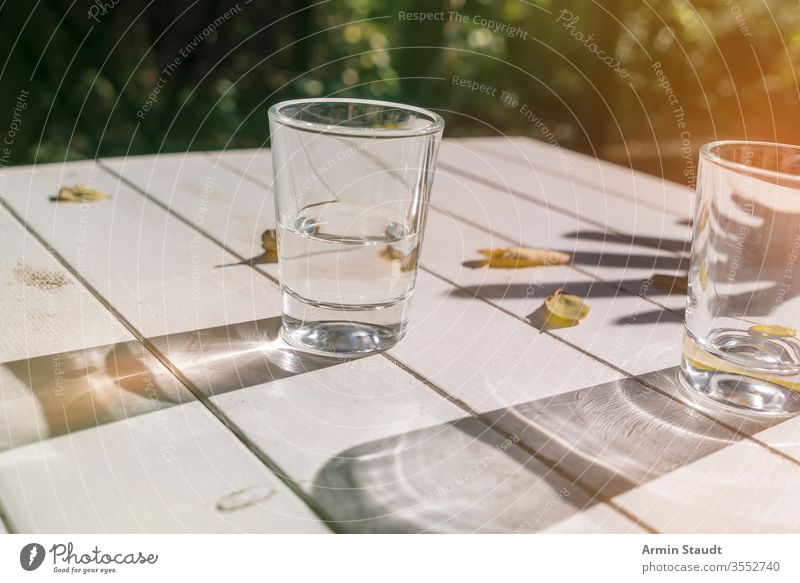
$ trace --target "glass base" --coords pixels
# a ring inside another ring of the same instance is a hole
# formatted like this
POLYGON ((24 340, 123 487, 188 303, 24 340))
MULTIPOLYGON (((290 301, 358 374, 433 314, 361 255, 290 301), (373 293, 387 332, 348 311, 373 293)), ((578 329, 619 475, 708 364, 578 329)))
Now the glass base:
MULTIPOLYGON (((787 373, 792 370, 772 371, 758 368, 754 363, 751 368, 746 368, 737 363, 725 360, 700 347, 687 332, 684 341, 684 347, 679 376, 682 384, 697 396, 702 398, 733 412, 767 416, 788 416, 800 413, 800 394, 796 376, 787 373)), ((741 345, 746 345, 746 339, 742 337, 741 345)), ((746 349, 740 346, 741 352, 746 349)))
POLYGON ((284 292, 284 306, 281 335, 286 342, 293 347, 325 355, 347 357, 359 357, 384 351, 394 346, 404 337, 406 330, 405 316, 409 301, 405 299, 388 305, 335 307, 307 302, 284 292))
POLYGON ((313 352, 346 357, 364 356, 375 353, 384 351, 394 346, 403 336, 396 329, 346 321, 306 322, 305 323, 289 319, 284 316, 281 335, 286 342, 292 346, 313 352))

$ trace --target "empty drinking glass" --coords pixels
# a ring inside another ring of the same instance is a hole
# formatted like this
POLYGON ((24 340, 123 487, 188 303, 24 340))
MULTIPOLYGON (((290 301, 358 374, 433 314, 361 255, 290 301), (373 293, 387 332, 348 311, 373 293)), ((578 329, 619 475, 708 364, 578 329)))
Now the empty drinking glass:
POLYGON ((386 350, 405 335, 408 307, 415 283, 419 253, 436 159, 444 124, 440 115, 415 107, 379 101, 338 99, 307 99, 279 103, 269 110, 274 179, 280 280, 283 293, 282 335, 289 344, 319 352, 347 355, 359 355, 386 350))
POLYGON ((681 372, 684 383, 720 404, 741 412, 771 414, 791 414, 800 412, 800 342, 796 336, 800 313, 800 147, 758 142, 714 142, 701 149, 681 372))

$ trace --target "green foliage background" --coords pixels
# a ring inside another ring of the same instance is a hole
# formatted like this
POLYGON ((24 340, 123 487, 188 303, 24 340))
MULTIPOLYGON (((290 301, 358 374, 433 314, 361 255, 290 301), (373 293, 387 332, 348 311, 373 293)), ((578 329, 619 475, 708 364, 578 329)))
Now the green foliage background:
POLYGON ((530 0, 334 0, 318 2, 201 0, 179 3, 160 2, 39 0, 35 3, 5 2, 0 9, 0 78, 0 133, 12 119, 21 92, 28 92, 7 163, 28 164, 98 156, 252 147, 268 144, 266 113, 268 106, 282 99, 328 95, 370 97, 411 103, 441 111, 447 120, 446 136, 514 134, 543 138, 542 130, 498 98, 501 90, 513 94, 543 120, 561 145, 682 181, 681 147, 688 141, 693 152, 711 139, 742 138, 800 142, 797 114, 800 98, 794 65, 800 54, 800 13, 794 0, 530 0), (168 77, 144 120, 138 115, 165 68, 207 27, 234 6, 235 13, 197 44, 168 77), (511 38, 471 22, 450 21, 449 11, 518 26, 528 38, 511 38), (687 130, 682 130, 651 66, 659 60, 686 115, 687 130), (593 35, 594 42, 624 65, 631 75, 623 79, 569 32, 593 35), (452 85, 453 74, 497 88, 496 97, 452 85), (416 12, 445 11, 445 20, 421 23, 401 19, 399 12, 416 12), (572 30, 557 20, 562 9, 579 17, 572 30))

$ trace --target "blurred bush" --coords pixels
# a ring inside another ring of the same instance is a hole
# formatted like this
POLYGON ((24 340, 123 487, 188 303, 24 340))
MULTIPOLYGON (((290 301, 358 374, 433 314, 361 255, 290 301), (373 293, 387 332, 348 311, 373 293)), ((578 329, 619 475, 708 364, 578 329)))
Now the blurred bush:
POLYGON ((0 11, 3 64, 0 70, 0 129, 16 120, 3 165, 103 156, 250 147, 268 144, 266 112, 270 104, 293 97, 356 96, 406 102, 440 110, 447 120, 447 136, 527 135, 686 182, 686 156, 710 139, 743 138, 800 142, 796 116, 800 94, 793 65, 800 53, 800 12, 792 0, 604 0, 596 1, 332 0, 319 2, 278 0, 200 0, 190 3, 135 3, 128 0, 45 0, 33 4, 4 2, 0 11), (487 86, 476 92, 453 83, 455 77, 487 86), (422 12, 443 14, 440 20, 414 21, 422 12))

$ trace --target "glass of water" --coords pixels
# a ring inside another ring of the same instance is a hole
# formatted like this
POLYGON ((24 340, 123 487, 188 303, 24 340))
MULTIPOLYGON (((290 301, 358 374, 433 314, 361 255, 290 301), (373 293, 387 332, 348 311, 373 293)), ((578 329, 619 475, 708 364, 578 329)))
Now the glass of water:
POLYGON ((684 383, 704 396, 734 411, 757 414, 788 415, 800 412, 800 341, 796 335, 800 316, 800 147, 770 143, 725 141, 708 144, 701 149, 681 373, 684 383))
POLYGON ((273 162, 280 280, 283 293, 282 336, 291 345, 316 352, 355 356, 386 350, 398 342, 405 334, 409 304, 415 283, 419 253, 438 149, 445 121, 439 115, 422 109, 388 102, 348 99, 308 99, 283 102, 271 107, 269 113, 273 162))

